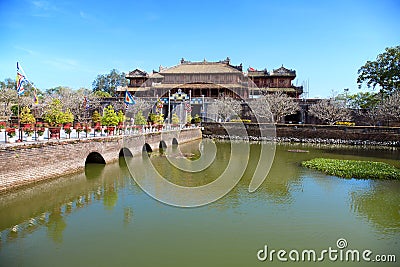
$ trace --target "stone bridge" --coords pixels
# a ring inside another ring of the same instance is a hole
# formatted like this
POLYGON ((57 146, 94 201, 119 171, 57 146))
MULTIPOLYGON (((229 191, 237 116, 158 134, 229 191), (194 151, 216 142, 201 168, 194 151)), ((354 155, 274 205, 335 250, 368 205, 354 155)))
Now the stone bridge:
POLYGON ((6 145, 0 148, 0 192, 20 186, 36 182, 61 176, 79 171, 83 171, 86 163, 109 163, 118 160, 119 157, 126 155, 138 155, 144 151, 151 151, 155 149, 164 148, 173 144, 179 144, 202 138, 201 128, 191 128, 177 131, 166 131, 133 135, 121 136, 113 136, 78 139, 53 140, 31 143, 19 143, 10 145, 6 145))

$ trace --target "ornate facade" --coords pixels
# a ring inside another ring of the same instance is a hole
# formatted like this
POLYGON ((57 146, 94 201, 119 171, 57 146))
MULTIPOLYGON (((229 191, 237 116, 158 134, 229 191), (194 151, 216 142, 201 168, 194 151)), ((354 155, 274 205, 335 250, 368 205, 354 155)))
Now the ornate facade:
POLYGON ((126 77, 129 80, 127 88, 118 88, 121 95, 127 90, 138 97, 162 97, 167 95, 168 93, 173 94, 179 90, 195 98, 198 97, 217 98, 227 96, 244 99, 255 97, 261 94, 276 92, 281 91, 293 97, 299 97, 303 91, 302 87, 296 87, 292 85, 292 81, 296 76, 296 72, 282 67, 271 72, 266 70, 260 71, 249 68, 247 73, 243 72, 242 64, 236 66, 230 64, 230 58, 216 62, 209 62, 205 60, 200 62, 192 62, 182 59, 178 65, 168 68, 159 67, 159 71, 154 71, 150 74, 138 69, 130 72, 126 77))
POLYGON ((282 65, 281 67, 270 72, 265 69, 261 71, 250 68, 249 67, 247 77, 252 80, 257 87, 252 94, 257 95, 269 93, 282 92, 287 94, 292 97, 298 98, 303 92, 303 86, 296 86, 292 85, 292 81, 296 78, 296 71, 287 69, 282 65))

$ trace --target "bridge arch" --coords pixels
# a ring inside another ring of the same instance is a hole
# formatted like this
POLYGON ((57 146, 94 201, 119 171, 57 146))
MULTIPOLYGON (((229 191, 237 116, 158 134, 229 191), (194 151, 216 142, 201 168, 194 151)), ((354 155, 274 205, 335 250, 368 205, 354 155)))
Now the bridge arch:
POLYGON ((94 152, 89 153, 85 161, 85 165, 89 163, 106 164, 106 162, 102 155, 99 153, 94 151, 94 152))
POLYGON ((163 140, 162 139, 159 143, 159 149, 161 149, 165 150, 167 147, 167 145, 165 141, 163 140))
POLYGON ((142 152, 153 152, 152 148, 151 147, 148 143, 145 143, 142 148, 142 152))
POLYGON ((174 137, 172 140, 172 145, 178 145, 178 140, 174 137))
POLYGON ((133 155, 130 149, 129 149, 125 147, 124 147, 120 149, 119 153, 119 157, 133 157, 133 155))

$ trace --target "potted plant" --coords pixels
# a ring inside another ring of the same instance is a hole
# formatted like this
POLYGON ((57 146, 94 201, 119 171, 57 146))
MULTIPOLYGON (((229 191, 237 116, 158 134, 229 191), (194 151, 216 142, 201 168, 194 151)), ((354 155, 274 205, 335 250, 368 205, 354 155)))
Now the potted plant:
POLYGON ((34 130, 33 129, 31 125, 32 124, 24 124, 27 125, 22 128, 23 132, 27 135, 26 140, 27 141, 32 141, 32 135, 34 130))
POLYGON ((137 126, 134 126, 134 131, 137 132, 143 129, 143 126, 146 125, 147 122, 145 117, 143 116, 142 111, 138 111, 135 116, 134 119, 134 124, 137 126))
POLYGON ((89 133, 90 135, 91 129, 91 128, 89 124, 85 123, 83 126, 83 130, 86 134, 86 138, 88 135, 89 133))
POLYGON ((3 132, 5 131, 6 127, 6 122, 4 121, 0 121, 0 131, 3 132))
POLYGON ((82 130, 82 126, 78 121, 76 124, 75 122, 74 128, 76 131, 78 139, 80 135, 80 133, 83 129, 82 130))
POLYGON ((36 121, 35 117, 33 115, 30 110, 27 106, 26 106, 22 108, 20 115, 20 122, 23 126, 22 127, 23 132, 27 135, 26 140, 28 141, 32 141, 33 127, 36 121))
POLYGON ((71 124, 72 123, 66 123, 63 127, 64 130, 67 135, 68 133, 68 138, 70 138, 70 135, 72 131, 71 124))
POLYGON ((190 113, 188 113, 186 117, 186 125, 184 126, 190 127, 191 125, 191 123, 192 117, 190 113))
POLYGON ((101 134, 102 128, 101 124, 97 122, 94 126, 94 131, 95 135, 100 132, 101 134))
POLYGON ((43 123, 37 123, 36 126, 36 132, 38 136, 38 139, 39 141, 44 140, 44 135, 43 137, 45 129, 43 123))
POLYGON ((119 122, 118 123, 117 127, 119 134, 121 134, 123 130, 124 126, 124 122, 126 118, 125 117, 124 112, 123 114, 122 110, 120 110, 117 115, 118 117, 119 122))
POLYGON ((99 125, 101 122, 102 117, 101 116, 97 110, 96 109, 93 113, 92 117, 92 121, 94 124, 95 126, 98 122, 99 125))
POLYGON ((164 116, 163 114, 159 114, 151 113, 149 116, 149 118, 151 122, 156 129, 161 130, 163 126, 164 119, 163 116, 164 116))
POLYGON ((45 111, 44 114, 44 119, 49 125, 50 137, 53 138, 60 138, 60 133, 61 125, 65 123, 72 123, 73 121, 73 115, 68 108, 66 112, 63 112, 63 106, 60 100, 58 99, 53 99, 53 100, 45 111))
POLYGON ((199 126, 200 122, 201 124, 201 119, 199 115, 200 114, 196 114, 193 120, 196 126, 199 126))
POLYGON ((7 128, 6 130, 8 138, 8 142, 10 143, 14 143, 15 141, 16 131, 15 133, 15 128, 7 128))
POLYGON ((102 124, 107 126, 107 130, 108 134, 109 135, 113 133, 116 125, 118 125, 119 121, 118 115, 116 114, 112 105, 108 105, 104 110, 103 116, 101 122, 102 120, 102 124))
POLYGON ((177 127, 179 125, 180 121, 180 120, 177 114, 175 113, 173 113, 172 116, 172 125, 173 127, 177 127))
POLYGON ((35 117, 33 115, 30 110, 27 106, 26 106, 22 108, 20 115, 20 123, 23 124, 23 127, 28 128, 32 128, 32 123, 33 125, 36 121, 35 117))

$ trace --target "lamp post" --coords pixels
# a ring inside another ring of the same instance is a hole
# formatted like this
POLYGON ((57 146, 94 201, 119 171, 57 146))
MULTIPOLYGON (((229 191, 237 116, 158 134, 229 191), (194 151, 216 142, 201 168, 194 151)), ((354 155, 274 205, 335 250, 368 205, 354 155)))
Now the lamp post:
POLYGON ((202 115, 201 113, 202 117, 202 122, 204 122, 205 109, 204 96, 205 95, 201 95, 202 97, 202 113, 201 111, 202 115))

